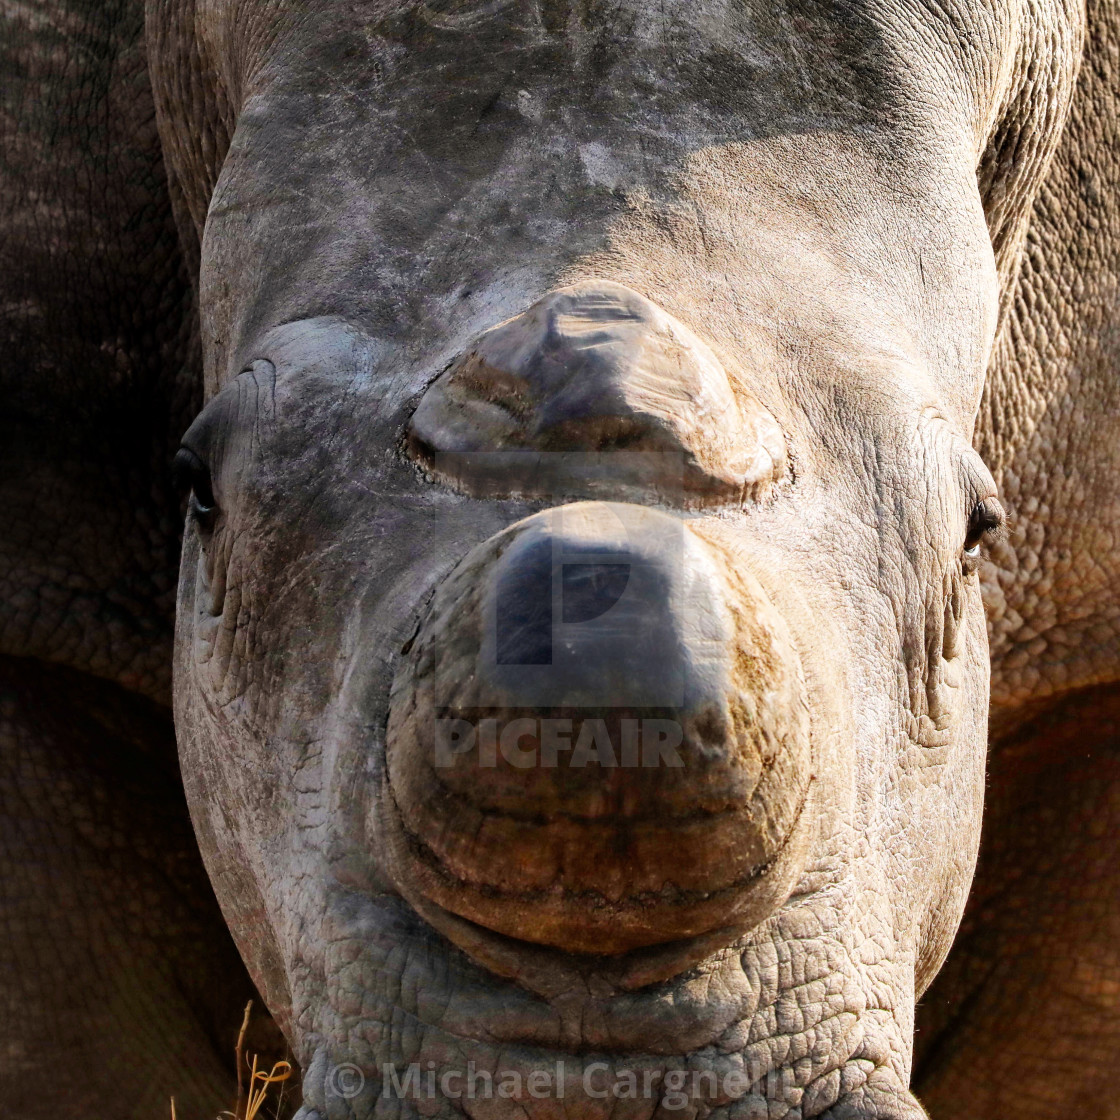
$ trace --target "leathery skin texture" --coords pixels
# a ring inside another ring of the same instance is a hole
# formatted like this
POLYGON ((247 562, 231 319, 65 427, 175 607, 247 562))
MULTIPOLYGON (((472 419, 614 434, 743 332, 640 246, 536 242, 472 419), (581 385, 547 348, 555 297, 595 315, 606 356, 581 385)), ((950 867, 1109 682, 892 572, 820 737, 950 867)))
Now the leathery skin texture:
MULTIPOLYGON (((12 590, 0 619, 10 764, 0 820, 81 903, 76 968, 40 966, 26 1039, 40 1067, 10 1065, 26 1115, 147 1115, 182 1082, 180 1117, 219 1109, 231 1010, 252 986, 227 954, 223 922, 302 1070, 302 1120, 384 1117, 890 1117, 1112 1113, 1104 1066, 1115 1031, 1107 860, 1113 797, 1115 329, 1115 5, 965 4, 443 0, 153 2, 13 14, 11 119, 59 89, 62 127, 13 129, 9 299, 17 423, 5 485, 18 514, 1 554, 12 590), (174 773, 133 756, 164 737, 170 666, 181 777, 219 920, 183 831, 174 773), (990 834, 959 955, 920 1006, 962 919, 980 844, 990 699, 994 740, 990 834), (164 461, 184 429, 176 470, 186 506, 172 658, 166 653, 178 507, 164 461), (105 1010, 124 1042, 162 1027, 144 1062, 116 1066, 105 1010), (72 1050, 80 1054, 49 1098, 35 1094, 33 1071, 72 1050), (53 768, 82 775, 104 754, 108 774, 58 791, 53 768), (178 870, 149 883, 150 841, 178 870), (65 1039, 56 1027, 70 990, 82 996, 65 1039)), ((52 914, 37 890, 10 896, 12 961, 22 970, 52 914)))
POLYGON ((992 742, 984 843, 968 914, 947 966, 920 1007, 915 1082, 934 1115, 1000 1115, 1019 1112, 1038 1117, 1063 1117, 1081 1111, 1110 1115, 1116 1110, 1113 1062, 1120 1030, 1120 1006, 1114 985, 1118 897, 1111 871, 1116 851, 1116 587, 1115 473, 1118 439, 1116 307, 1120 270, 1116 97, 1120 51, 1117 25, 1103 9, 1091 7, 1086 55, 1070 117, 1050 175, 1034 206, 1027 251, 990 376, 976 440, 997 475, 1009 511, 1010 531, 982 573, 993 655, 992 742))
MULTIPOLYGON (((255 995, 226 933, 213 894, 198 861, 175 762, 172 732, 165 710, 139 696, 68 670, 5 657, 0 664, 0 840, 6 872, 2 894, 3 932, 0 957, 5 978, 1 1084, 6 1107, 15 1115, 104 1115, 107 1105, 119 1100, 122 1115, 162 1115, 174 1093, 181 1115, 200 1115, 231 1102, 232 1054, 226 1040, 236 1036, 242 1006, 255 995)), ((250 1044, 273 1053, 283 1045, 270 1021, 256 1014, 250 1044)))
POLYGON ((1120 768, 1117 763, 1120 704, 1114 685, 1073 695, 993 748, 987 812, 991 839, 983 846, 974 889, 953 953, 926 999, 919 1036, 917 1086, 933 1115, 1002 1115, 1014 1110, 1019 1093, 1015 1071, 1027 1070, 1032 1094, 1029 1114, 1046 1117, 1098 1111, 1096 1101, 1105 1100, 1104 1115, 1109 1114, 1120 1025, 1116 995, 1120 914, 1112 869, 1112 847, 1120 812, 1120 768), (972 1072, 978 1054, 990 1076, 979 1082, 972 1072), (1033 822, 1030 830, 1014 826, 1024 818, 1033 822))

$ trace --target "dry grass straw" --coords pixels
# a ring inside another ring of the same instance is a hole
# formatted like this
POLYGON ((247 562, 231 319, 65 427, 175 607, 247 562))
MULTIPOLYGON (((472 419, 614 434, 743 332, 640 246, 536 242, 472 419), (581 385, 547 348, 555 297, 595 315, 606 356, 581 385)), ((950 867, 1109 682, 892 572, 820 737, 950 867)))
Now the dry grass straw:
MULTIPOLYGON (((269 1072, 257 1068, 258 1055, 246 1056, 243 1049, 253 1004, 251 999, 246 1006, 235 1049, 237 1080, 237 1097, 234 1111, 222 1111, 216 1120, 257 1120, 270 1094, 272 1085, 280 1086, 272 1113, 273 1117, 280 1116, 283 1103, 284 1083, 292 1076, 293 1070, 291 1064, 284 1060, 276 1061, 269 1072), (242 1070, 243 1064, 249 1074, 248 1085, 244 1083, 242 1070)), ((175 1101, 174 1097, 170 1098, 171 1120, 177 1120, 175 1101)))

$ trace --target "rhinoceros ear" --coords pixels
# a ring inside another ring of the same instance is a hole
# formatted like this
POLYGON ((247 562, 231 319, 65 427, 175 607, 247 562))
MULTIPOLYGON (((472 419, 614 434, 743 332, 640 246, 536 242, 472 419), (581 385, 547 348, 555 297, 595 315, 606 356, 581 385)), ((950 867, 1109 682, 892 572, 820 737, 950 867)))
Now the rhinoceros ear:
POLYGON ((1015 60, 1007 69, 977 165, 977 178, 1000 280, 1002 318, 1006 316, 1032 215, 1032 206, 1057 150, 1073 97, 1082 53, 1083 13, 1080 5, 1070 5, 1062 12, 1047 6, 1045 16, 1028 19, 1018 40, 1015 60))
POLYGON ((145 29, 145 44, 155 103, 155 116, 183 251, 193 281, 197 284, 201 242, 209 205, 235 129, 236 115, 221 62, 212 56, 210 37, 198 33, 203 22, 193 2, 149 5, 145 29))

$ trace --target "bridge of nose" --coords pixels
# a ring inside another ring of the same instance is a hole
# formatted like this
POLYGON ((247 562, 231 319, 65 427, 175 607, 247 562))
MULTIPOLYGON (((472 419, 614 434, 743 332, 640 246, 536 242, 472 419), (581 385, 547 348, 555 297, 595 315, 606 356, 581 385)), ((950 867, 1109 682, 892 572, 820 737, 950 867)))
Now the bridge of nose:
POLYGON ((694 332, 637 292, 609 281, 587 281, 551 292, 526 311, 483 334, 429 387, 411 422, 408 441, 412 450, 440 480, 478 496, 605 497, 658 497, 675 506, 734 503, 756 496, 785 473, 785 442, 775 421, 756 400, 733 390, 726 372, 710 349, 694 332))

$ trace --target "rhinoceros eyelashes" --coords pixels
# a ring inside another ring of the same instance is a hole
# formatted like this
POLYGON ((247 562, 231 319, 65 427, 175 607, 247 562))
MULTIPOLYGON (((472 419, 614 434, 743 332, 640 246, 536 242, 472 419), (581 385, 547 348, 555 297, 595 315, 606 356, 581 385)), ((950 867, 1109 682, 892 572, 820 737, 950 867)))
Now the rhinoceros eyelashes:
POLYGON ((186 447, 180 447, 173 461, 172 470, 174 481, 180 493, 190 493, 190 508, 202 527, 209 528, 217 511, 217 504, 213 492, 210 470, 201 458, 193 451, 186 447))
POLYGON ((987 497, 976 503, 971 511, 963 551, 966 571, 973 571, 983 555, 985 548, 989 547, 999 539, 1005 525, 1005 515, 1002 505, 995 497, 987 497))

